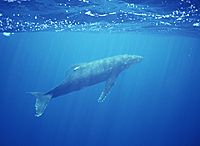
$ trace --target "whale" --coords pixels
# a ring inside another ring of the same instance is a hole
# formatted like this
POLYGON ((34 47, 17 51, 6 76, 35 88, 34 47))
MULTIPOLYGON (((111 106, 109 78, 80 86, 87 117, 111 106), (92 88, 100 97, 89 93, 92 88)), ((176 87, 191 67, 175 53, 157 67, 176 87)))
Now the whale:
POLYGON ((105 82, 105 86, 97 100, 99 102, 104 102, 108 94, 115 83, 116 79, 120 73, 128 68, 132 65, 141 62, 143 58, 142 56, 136 55, 122 54, 124 55, 119 55, 105 58, 92 61, 73 65, 67 70, 67 73, 65 78, 59 85, 52 89, 47 92, 41 93, 43 92, 27 92, 30 94, 36 97, 35 108, 35 115, 36 117, 40 117, 44 112, 50 100, 57 97, 76 91, 77 91, 86 87, 94 85, 103 82, 105 82))

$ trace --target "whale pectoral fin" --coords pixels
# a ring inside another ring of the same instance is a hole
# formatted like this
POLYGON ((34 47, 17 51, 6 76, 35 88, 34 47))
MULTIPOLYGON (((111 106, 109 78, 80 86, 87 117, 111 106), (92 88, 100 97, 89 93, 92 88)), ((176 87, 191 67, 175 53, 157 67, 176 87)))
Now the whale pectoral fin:
POLYGON ((98 98, 98 102, 103 102, 106 98, 106 97, 110 91, 115 82, 115 81, 117 77, 117 75, 114 75, 112 76, 107 80, 104 88, 102 92, 101 93, 100 97, 98 98))

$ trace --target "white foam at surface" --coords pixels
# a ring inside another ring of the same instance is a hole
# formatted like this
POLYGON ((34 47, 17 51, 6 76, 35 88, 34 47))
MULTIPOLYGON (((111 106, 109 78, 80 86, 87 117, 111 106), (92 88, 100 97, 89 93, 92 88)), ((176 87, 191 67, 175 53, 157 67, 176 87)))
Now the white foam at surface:
POLYGON ((192 25, 196 27, 200 26, 200 23, 195 23, 192 25))
POLYGON ((9 36, 12 34, 8 32, 3 32, 3 35, 8 37, 9 36))
POLYGON ((88 11, 84 13, 87 15, 94 16, 96 16, 90 12, 92 11, 88 11))

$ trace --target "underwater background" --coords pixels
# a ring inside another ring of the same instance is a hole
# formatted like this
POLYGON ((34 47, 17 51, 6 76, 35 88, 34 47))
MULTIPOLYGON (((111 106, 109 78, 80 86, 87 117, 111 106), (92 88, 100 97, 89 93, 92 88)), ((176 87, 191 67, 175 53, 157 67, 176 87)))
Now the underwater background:
POLYGON ((7 146, 170 146, 200 146, 200 140, 200 56, 200 13, 200 1, 180 0, 167 0, 163 1, 149 0, 126 0, 122 1, 114 0, 70 0, 2 0, 0 4, 0 117, 0 146, 7 146), (98 103, 97 100, 104 87, 104 82, 51 100, 44 114, 40 117, 35 117, 35 98, 26 93, 31 91, 46 92, 61 83, 65 78, 67 70, 74 64, 91 61, 121 54, 131 54, 144 56, 142 62, 135 64, 120 74, 113 88, 103 103, 98 103))

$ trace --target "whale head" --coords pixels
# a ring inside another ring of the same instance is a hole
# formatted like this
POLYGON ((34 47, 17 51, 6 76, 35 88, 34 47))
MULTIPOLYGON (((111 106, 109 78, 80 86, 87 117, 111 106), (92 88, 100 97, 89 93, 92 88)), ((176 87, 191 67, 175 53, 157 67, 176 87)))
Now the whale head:
POLYGON ((144 57, 137 55, 127 55, 126 58, 125 64, 130 65, 141 62, 142 61, 144 57))
POLYGON ((123 70, 130 67, 132 65, 136 63, 138 63, 142 61, 143 59, 143 57, 138 55, 129 55, 126 54, 121 56, 123 58, 121 60, 123 63, 122 67, 121 65, 122 69, 123 70))
POLYGON ((131 59, 133 63, 138 63, 142 61, 144 57, 136 55, 132 55, 131 59))

